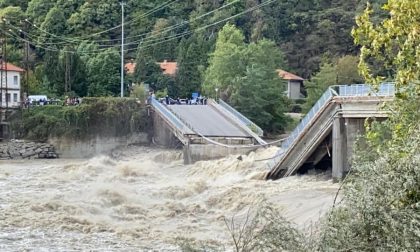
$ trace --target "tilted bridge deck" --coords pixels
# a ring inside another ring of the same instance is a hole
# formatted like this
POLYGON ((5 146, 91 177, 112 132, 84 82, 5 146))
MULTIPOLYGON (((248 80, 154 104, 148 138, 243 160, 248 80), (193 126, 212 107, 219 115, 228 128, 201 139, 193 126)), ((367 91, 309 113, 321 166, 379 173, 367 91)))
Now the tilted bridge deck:
POLYGON ((303 119, 300 123, 290 135, 282 144, 281 148, 273 159, 269 164, 271 171, 267 174, 267 179, 276 179, 294 174, 310 156, 332 130, 333 120, 337 115, 354 118, 387 117, 386 113, 378 110, 378 105, 384 101, 384 99, 388 99, 394 95, 395 89, 393 83, 385 83, 380 86, 378 91, 373 90, 367 85, 347 85, 333 86, 328 89, 303 119))
POLYGON ((155 100, 151 101, 154 109, 166 122, 170 127, 173 132, 182 143, 186 145, 194 141, 197 142, 206 143, 204 138, 208 138, 221 143, 229 143, 238 145, 258 143, 265 144, 261 137, 263 132, 259 127, 227 104, 221 101, 218 103, 210 99, 207 105, 164 105, 155 100), (254 129, 258 132, 253 132, 254 129))

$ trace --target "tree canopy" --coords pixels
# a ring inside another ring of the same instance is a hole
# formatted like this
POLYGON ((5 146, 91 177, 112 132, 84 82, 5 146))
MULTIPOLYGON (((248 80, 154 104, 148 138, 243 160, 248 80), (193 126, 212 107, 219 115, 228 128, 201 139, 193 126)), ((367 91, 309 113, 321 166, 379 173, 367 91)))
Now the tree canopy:
POLYGON ((274 132, 283 130, 287 123, 287 117, 283 114, 286 110, 288 102, 284 95, 286 85, 279 77, 276 70, 285 66, 284 56, 274 42, 264 39, 254 43, 246 44, 244 41, 244 36, 239 29, 227 23, 219 33, 215 49, 210 58, 208 67, 205 73, 205 82, 203 86, 205 93, 209 96, 214 96, 220 93, 220 97, 234 106, 241 112, 268 131, 274 132))
MULTIPOLYGON (((214 97, 218 87, 220 97, 230 99, 236 96, 236 102, 244 101, 241 88, 247 86, 254 89, 263 88, 246 82, 261 80, 263 75, 274 86, 269 73, 262 72, 261 62, 250 67, 256 59, 248 49, 254 47, 261 48, 268 40, 275 59, 279 51, 283 58, 276 66, 308 79, 317 76, 326 62, 336 65, 337 83, 363 82, 355 71, 355 58, 359 52, 357 46, 353 44, 350 32, 355 23, 354 16, 363 11, 364 1, 318 0, 259 1, 255 0, 239 1, 226 0, 216 1, 189 0, 185 1, 141 1, 127 0, 125 11, 125 62, 136 62, 137 67, 133 76, 127 76, 125 84, 128 92, 132 83, 146 83, 156 91, 166 91, 172 96, 188 97, 193 92, 202 92, 214 97), (178 70, 176 76, 164 76, 156 63, 165 60, 177 62, 178 70)), ((56 96, 65 96, 68 91, 80 96, 119 96, 117 85, 120 74, 117 66, 121 45, 121 9, 118 1, 108 0, 89 1, 85 0, 43 0, 19 1, 1 0, 0 5, 0 16, 7 18, 3 25, 3 34, 8 40, 8 60, 22 67, 28 66, 31 92, 36 90, 56 96), (25 41, 29 41, 30 47, 28 65, 25 59, 25 41), (100 60, 112 65, 106 67, 100 65, 100 60)), ((372 18, 376 22, 386 17, 385 11, 376 11, 372 18)), ((385 0, 372 0, 372 9, 378 10, 385 0)), ((317 78, 307 83, 313 89, 317 78)), ((318 94, 326 86, 322 84, 317 86, 318 94)), ((309 100, 317 99, 311 93, 309 100)))

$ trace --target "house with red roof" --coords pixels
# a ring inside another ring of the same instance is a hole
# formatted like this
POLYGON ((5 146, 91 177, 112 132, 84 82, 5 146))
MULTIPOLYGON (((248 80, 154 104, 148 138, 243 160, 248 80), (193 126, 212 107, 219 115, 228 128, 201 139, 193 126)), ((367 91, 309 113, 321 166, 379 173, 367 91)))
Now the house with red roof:
POLYGON ((135 70, 135 68, 136 64, 134 62, 130 62, 125 64, 125 69, 127 74, 134 74, 135 70))
POLYGON ((157 62, 162 70, 163 70, 163 74, 174 77, 176 74, 178 69, 177 62, 169 62, 166 60, 162 61, 164 62, 157 62))
POLYGON ((21 98, 21 75, 24 71, 23 69, 16 66, 10 63, 4 62, 0 62, 0 108, 15 108, 20 106, 21 98))
POLYGON ((278 68, 277 72, 280 78, 288 82, 287 88, 287 92, 286 93, 288 98, 293 99, 297 99, 302 98, 305 96, 301 93, 304 88, 303 82, 304 80, 303 78, 296 75, 288 72, 278 68))
MULTIPOLYGON (((163 72, 163 74, 174 77, 176 74, 178 69, 177 62, 172 62, 165 60, 162 62, 156 62, 156 64, 158 64, 163 72)), ((130 62, 125 64, 125 67, 127 74, 134 74, 135 69, 136 65, 134 62, 130 62)))

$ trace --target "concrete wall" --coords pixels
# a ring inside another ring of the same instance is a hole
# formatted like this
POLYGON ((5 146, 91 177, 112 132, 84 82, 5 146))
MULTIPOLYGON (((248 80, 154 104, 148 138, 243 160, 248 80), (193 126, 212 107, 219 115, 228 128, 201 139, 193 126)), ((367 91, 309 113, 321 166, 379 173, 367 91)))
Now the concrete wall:
POLYGON ((152 134, 153 136, 152 142, 157 145, 163 146, 171 148, 183 146, 179 139, 175 136, 168 125, 158 114, 153 112, 152 116, 153 124, 153 130, 152 134))
POLYGON ((258 148, 228 148, 216 145, 208 144, 192 144, 184 147, 184 164, 191 164, 198 161, 205 160, 210 160, 222 158, 231 155, 238 155, 247 154, 257 149, 258 148))
POLYGON ((291 80, 289 81, 288 82, 288 89, 287 94, 288 92, 288 98, 293 99, 299 99, 301 94, 300 89, 301 91, 301 81, 297 81, 291 80))
POLYGON ((124 137, 98 137, 87 140, 74 139, 62 138, 58 139, 58 138, 49 139, 49 143, 55 146, 57 151, 61 158, 87 158, 92 157, 99 154, 108 153, 114 149, 120 147, 127 146, 133 144, 149 144, 148 134, 144 133, 138 133, 130 136, 124 137))

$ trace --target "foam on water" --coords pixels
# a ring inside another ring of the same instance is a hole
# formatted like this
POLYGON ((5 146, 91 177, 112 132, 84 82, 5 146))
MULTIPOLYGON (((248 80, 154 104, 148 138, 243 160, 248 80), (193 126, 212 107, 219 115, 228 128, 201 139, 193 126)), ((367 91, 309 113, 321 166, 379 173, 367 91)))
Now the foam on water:
POLYGON ((262 180, 267 169, 265 163, 254 161, 273 156, 277 148, 269 148, 241 157, 233 156, 213 161, 203 161, 190 165, 183 165, 181 151, 153 149, 144 147, 131 147, 114 152, 112 157, 100 156, 88 160, 8 161, 0 161, 0 250, 74 250, 113 250, 136 251, 143 249, 176 250, 178 237, 187 237, 198 240, 218 242, 225 244, 230 240, 222 216, 230 217, 251 207, 258 207, 259 202, 265 200, 283 209, 284 215, 301 227, 316 221, 331 206, 337 187, 331 181, 320 176, 297 176, 274 181, 266 181, 262 180))

